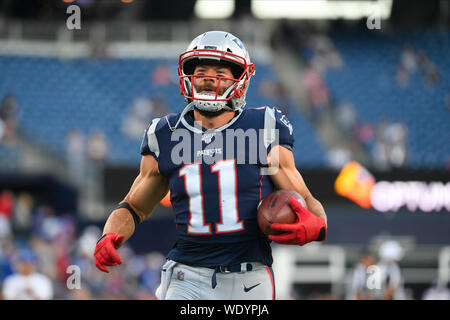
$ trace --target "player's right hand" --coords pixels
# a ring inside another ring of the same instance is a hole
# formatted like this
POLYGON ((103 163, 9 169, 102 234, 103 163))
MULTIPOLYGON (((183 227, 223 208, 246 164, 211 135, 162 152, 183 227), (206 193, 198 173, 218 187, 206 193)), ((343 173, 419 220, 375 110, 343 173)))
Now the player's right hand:
POLYGON ((270 227, 273 230, 285 232, 280 235, 269 235, 269 239, 282 244, 289 244, 302 246, 313 241, 323 241, 326 239, 327 227, 324 219, 317 216, 312 213, 306 208, 298 200, 293 197, 290 197, 289 204, 298 217, 297 222, 290 224, 273 223, 270 227))
POLYGON ((113 233, 107 233, 101 237, 97 243, 94 254, 95 264, 97 268, 104 272, 109 273, 109 270, 105 267, 110 266, 120 265, 122 262, 122 260, 118 254, 117 250, 121 245, 125 235, 120 234, 120 235, 113 233))

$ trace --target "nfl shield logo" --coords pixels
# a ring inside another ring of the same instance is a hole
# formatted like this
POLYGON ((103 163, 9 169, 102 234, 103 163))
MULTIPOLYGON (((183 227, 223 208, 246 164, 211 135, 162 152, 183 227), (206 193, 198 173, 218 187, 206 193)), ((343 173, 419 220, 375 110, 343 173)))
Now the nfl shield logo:
POLYGON ((180 271, 178 271, 177 275, 177 279, 180 280, 184 280, 184 272, 180 271))
POLYGON ((212 139, 215 135, 215 133, 209 133, 202 135, 202 136, 201 140, 207 144, 211 143, 212 139))

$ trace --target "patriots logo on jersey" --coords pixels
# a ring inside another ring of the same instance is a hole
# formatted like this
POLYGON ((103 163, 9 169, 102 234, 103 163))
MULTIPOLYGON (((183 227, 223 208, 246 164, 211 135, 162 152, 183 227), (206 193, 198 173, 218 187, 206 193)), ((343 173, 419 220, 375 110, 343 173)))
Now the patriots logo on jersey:
POLYGON ((202 156, 208 156, 212 157, 217 154, 222 154, 222 148, 209 148, 211 149, 198 150, 197 153, 197 157, 200 158, 202 156))

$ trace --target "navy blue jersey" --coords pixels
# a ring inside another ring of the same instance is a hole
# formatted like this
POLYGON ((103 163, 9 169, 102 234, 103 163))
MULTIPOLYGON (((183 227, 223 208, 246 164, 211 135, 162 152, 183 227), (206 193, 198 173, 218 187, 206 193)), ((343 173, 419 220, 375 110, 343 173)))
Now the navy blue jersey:
POLYGON ((161 118, 155 118, 145 132, 141 147, 141 155, 151 155, 157 160, 160 172, 169 182, 171 204, 175 212, 175 221, 177 229, 177 241, 167 258, 189 265, 207 267, 225 266, 250 261, 258 261, 270 266, 272 262, 270 240, 260 232, 257 222, 257 206, 262 199, 275 190, 267 169, 267 154, 273 146, 279 144, 292 150, 294 142, 291 125, 285 116, 276 108, 265 107, 253 108, 248 107, 235 112, 234 118, 225 125, 217 129, 206 130, 193 121, 193 111, 188 112, 181 120, 179 114, 171 114, 161 118), (174 128, 179 119, 178 126, 174 128))

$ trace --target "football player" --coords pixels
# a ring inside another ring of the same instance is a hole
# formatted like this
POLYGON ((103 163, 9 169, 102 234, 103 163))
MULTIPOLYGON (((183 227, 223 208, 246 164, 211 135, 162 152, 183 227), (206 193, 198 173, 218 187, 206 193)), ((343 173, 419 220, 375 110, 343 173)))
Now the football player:
POLYGON ((182 112, 153 120, 145 132, 141 147, 142 157, 139 174, 124 199, 108 218, 95 250, 95 264, 101 271, 108 272, 107 267, 123 263, 116 250, 134 233, 137 225, 146 219, 169 190, 171 203, 175 213, 177 239, 162 270, 161 283, 155 295, 160 299, 275 299, 275 287, 272 266, 271 240, 284 244, 303 245, 312 241, 321 241, 326 238, 327 220, 322 204, 312 196, 296 168, 293 153, 292 125, 278 109, 270 107, 244 107, 250 80, 254 73, 254 66, 243 43, 232 34, 221 31, 210 31, 196 37, 179 57, 180 88, 188 103, 182 112), (306 209, 294 198, 290 198, 290 205, 299 218, 295 224, 273 224, 272 229, 284 232, 280 235, 265 236, 259 229, 257 222, 257 207, 261 200, 276 190, 293 190, 302 195, 307 205, 306 209))

